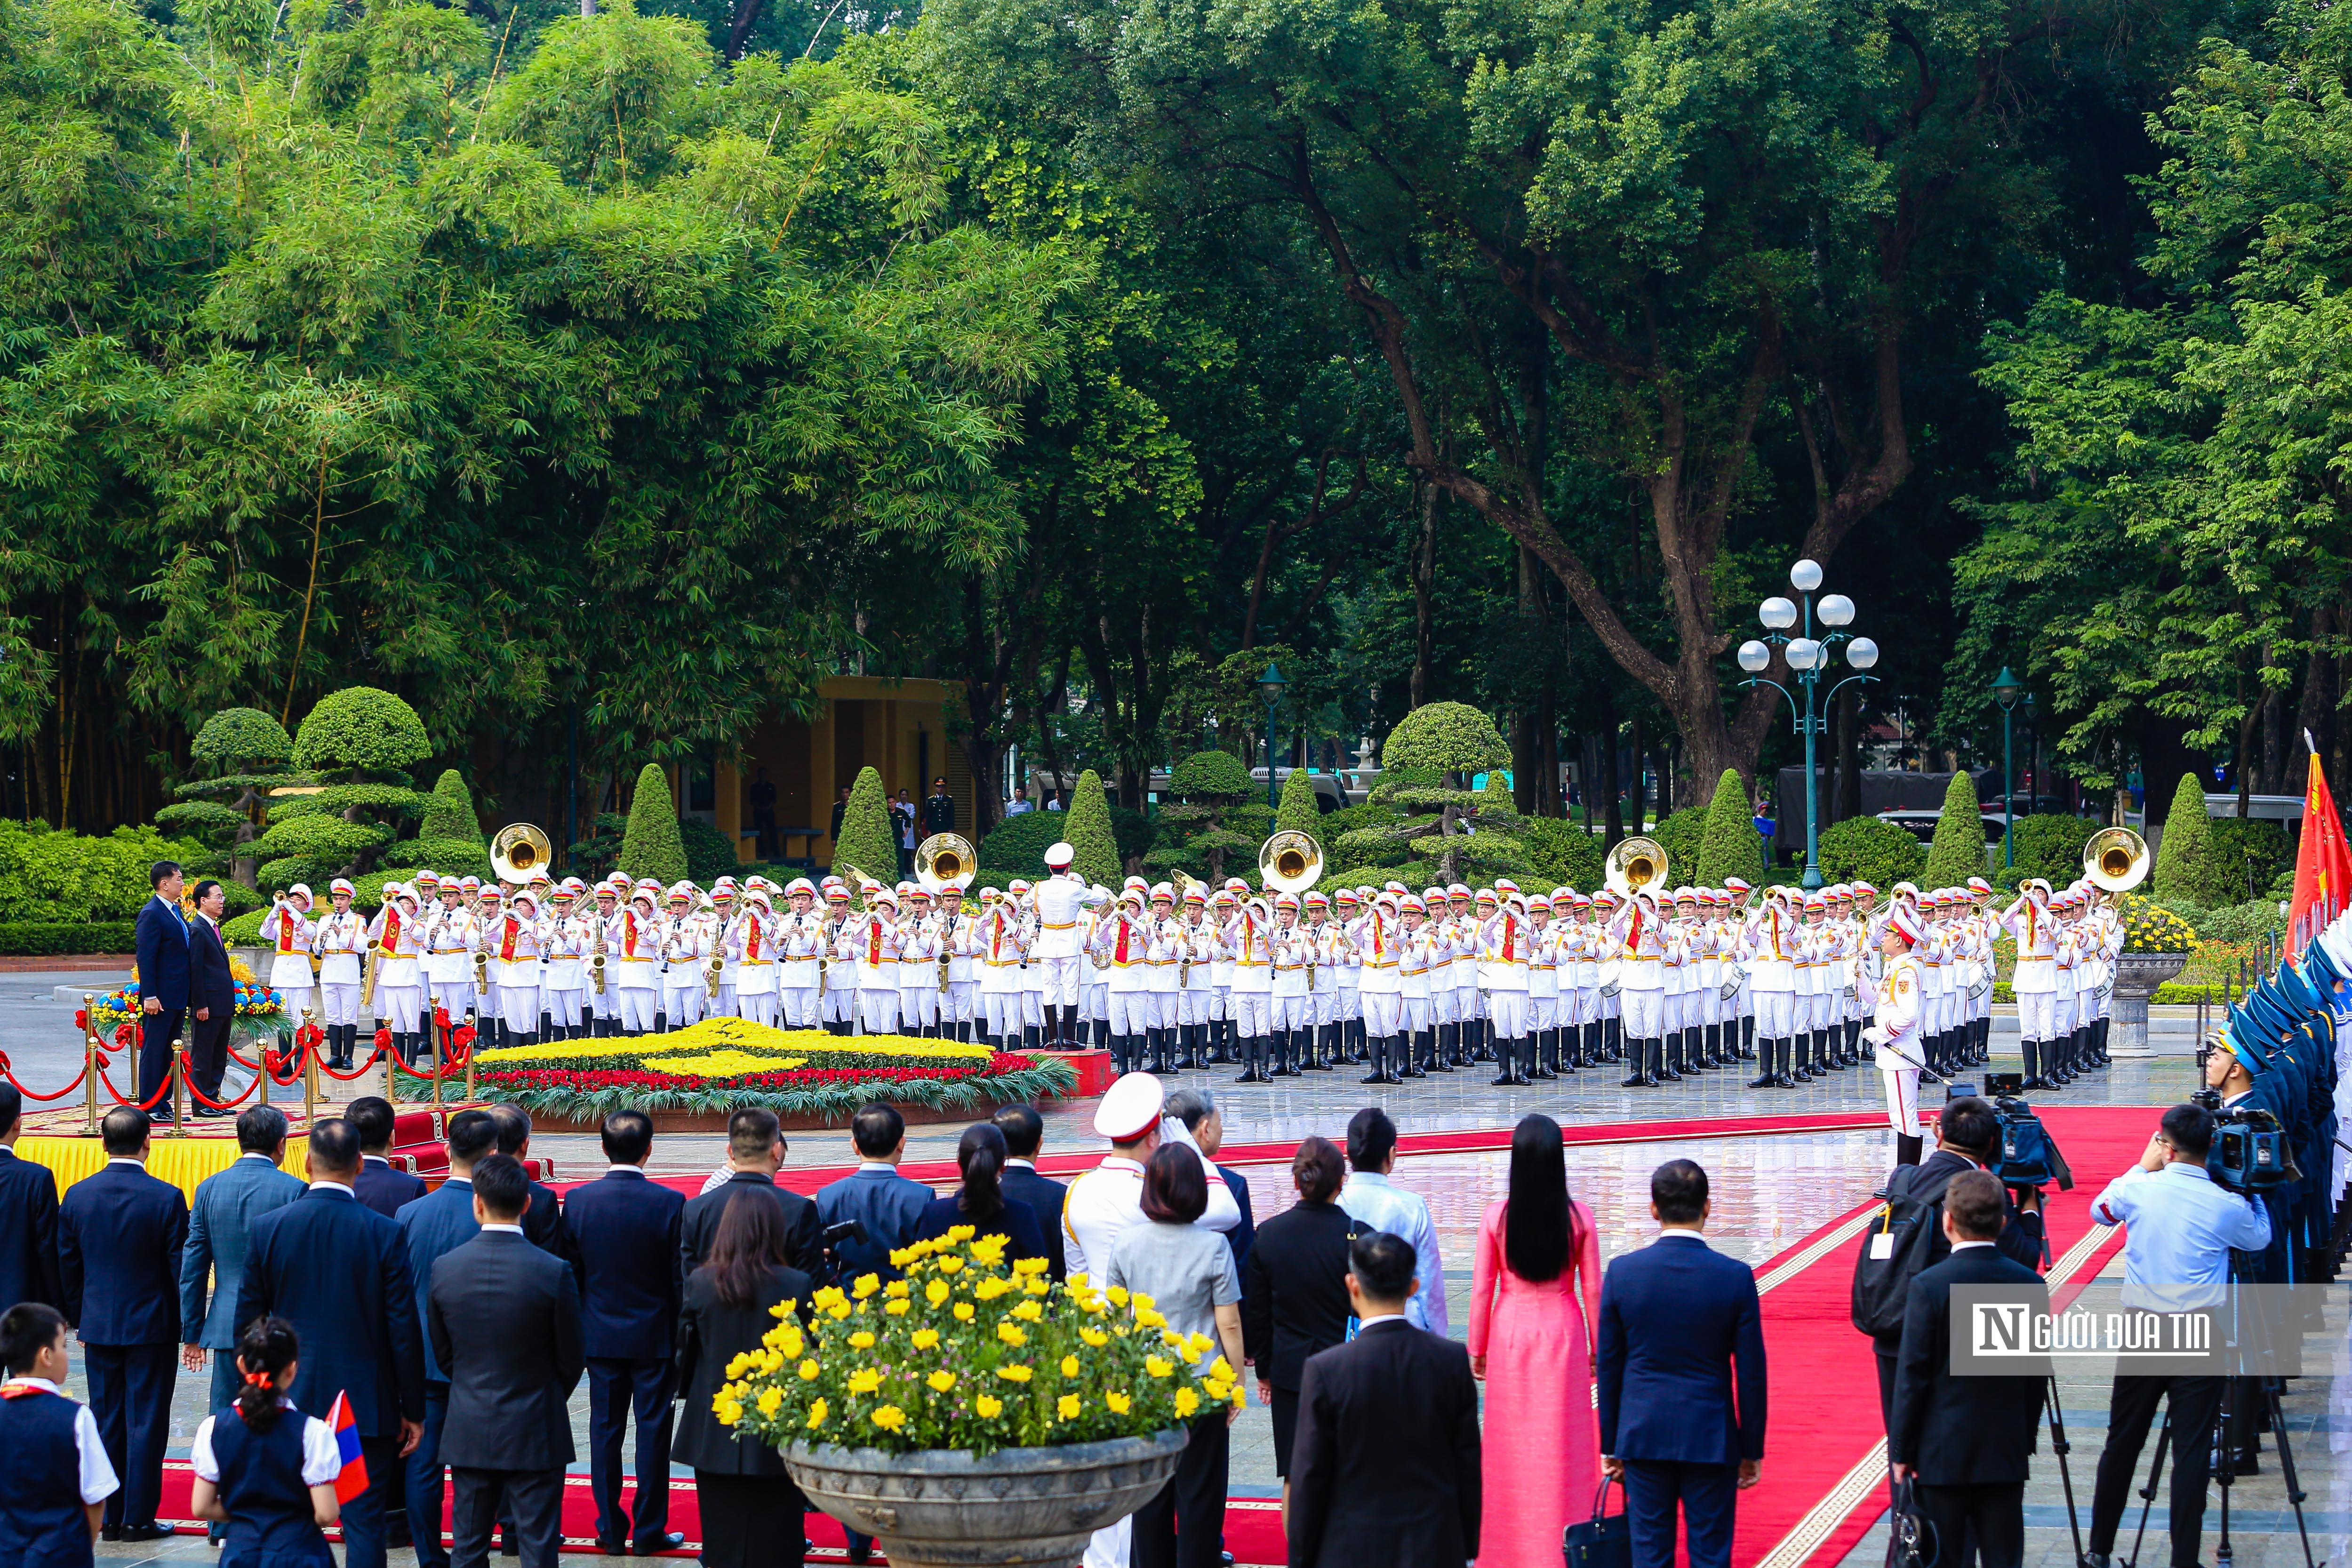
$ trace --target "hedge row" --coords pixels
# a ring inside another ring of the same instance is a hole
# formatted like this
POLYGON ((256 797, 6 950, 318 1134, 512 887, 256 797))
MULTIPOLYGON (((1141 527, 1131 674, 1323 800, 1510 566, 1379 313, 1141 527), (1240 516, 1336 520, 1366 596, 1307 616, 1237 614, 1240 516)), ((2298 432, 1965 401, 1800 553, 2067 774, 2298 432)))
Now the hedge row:
MULTIPOLYGON (((2159 984, 2150 1000, 2152 1005, 2192 1005, 2201 1002, 2221 1003, 2224 989, 2219 985, 2167 982, 2159 984)), ((1996 982, 1993 1000, 2003 1005, 2015 1000, 2009 982, 1996 982)))
POLYGON ((22 921, 0 922, 0 956, 24 956, 129 953, 135 950, 135 921, 56 922, 22 921))

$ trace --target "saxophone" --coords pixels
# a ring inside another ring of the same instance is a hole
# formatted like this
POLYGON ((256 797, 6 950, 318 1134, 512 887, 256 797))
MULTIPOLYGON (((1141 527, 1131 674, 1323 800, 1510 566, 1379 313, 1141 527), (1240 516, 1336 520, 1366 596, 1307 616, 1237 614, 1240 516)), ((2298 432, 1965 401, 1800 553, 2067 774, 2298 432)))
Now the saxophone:
POLYGON ((370 937, 364 957, 361 1005, 362 1011, 372 1006, 376 986, 381 944, 375 938, 370 937))

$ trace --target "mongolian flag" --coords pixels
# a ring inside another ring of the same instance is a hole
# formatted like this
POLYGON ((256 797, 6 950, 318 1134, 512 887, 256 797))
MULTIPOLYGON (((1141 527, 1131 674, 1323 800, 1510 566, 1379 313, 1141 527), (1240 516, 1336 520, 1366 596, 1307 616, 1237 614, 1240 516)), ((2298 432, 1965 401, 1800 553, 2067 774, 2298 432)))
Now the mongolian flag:
POLYGON ((2288 953, 2291 960, 2352 904, 2352 851, 2315 751, 2310 755, 2305 805, 2291 905, 2288 953))
POLYGON ((339 1391, 326 1422, 335 1437, 341 1460, 341 1468, 335 1479, 336 1495, 340 1502, 346 1504, 368 1489, 369 1478, 355 1422, 346 1393, 339 1391))

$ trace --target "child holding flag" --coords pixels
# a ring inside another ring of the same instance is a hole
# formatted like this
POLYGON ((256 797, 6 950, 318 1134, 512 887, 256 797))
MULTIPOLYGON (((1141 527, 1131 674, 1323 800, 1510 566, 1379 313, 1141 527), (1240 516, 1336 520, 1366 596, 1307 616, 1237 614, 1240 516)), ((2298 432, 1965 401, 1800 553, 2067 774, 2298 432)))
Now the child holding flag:
MULTIPOLYGON (((205 1418, 192 1443, 192 1511, 199 1518, 227 1522, 228 1530, 220 1568, 335 1568, 321 1527, 337 1521, 341 1502, 363 1490, 368 1481, 354 1435, 346 1446, 331 1422, 299 1413, 283 1392, 295 1382, 299 1347, 295 1332, 284 1320, 268 1316, 247 1325, 235 1352, 243 1385, 233 1405, 205 1418)), ((339 1394, 334 1415, 344 1427, 351 1425, 347 1406, 339 1394)))

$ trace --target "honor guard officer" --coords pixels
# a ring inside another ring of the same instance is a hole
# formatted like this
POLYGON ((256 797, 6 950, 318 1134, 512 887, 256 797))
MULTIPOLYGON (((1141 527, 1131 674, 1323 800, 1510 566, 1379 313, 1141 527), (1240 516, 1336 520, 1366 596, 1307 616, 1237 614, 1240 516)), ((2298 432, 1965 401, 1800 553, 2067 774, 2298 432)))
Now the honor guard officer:
MULTIPOLYGON (((783 1028, 812 1029, 821 1026, 821 962, 828 945, 828 929, 824 915, 816 909, 817 887, 805 878, 796 878, 786 887, 786 910, 773 917, 763 902, 760 921, 773 938, 762 945, 772 950, 779 964, 776 972, 777 1008, 783 1028)), ((745 957, 739 943, 739 963, 745 957)))
POLYGON ((1066 1050, 1076 1048, 1078 993, 1084 967, 1081 924, 1087 891, 1085 879, 1072 869, 1076 849, 1065 841, 1048 847, 1044 857, 1050 874, 1029 890, 1036 911, 1037 933, 1028 957, 1033 965, 1040 966, 1044 982, 1041 997, 1050 1048, 1066 1050))
POLYGON ((267 984, 280 994, 289 1013, 307 1009, 314 982, 312 952, 317 926, 310 917, 315 900, 307 884, 296 883, 277 900, 260 924, 259 938, 273 954, 267 984))
POLYGON ((434 1002, 446 1009, 453 1020, 473 1012, 480 1023, 489 1023, 485 1004, 477 994, 474 959, 478 947, 478 916, 462 901, 462 887, 455 877, 441 881, 439 903, 425 911, 425 979, 434 1002))
POLYGON ((388 1019, 394 1050, 411 1061, 423 1043, 420 1026, 424 994, 419 968, 419 940, 418 899, 414 889, 404 884, 393 883, 383 885, 383 902, 368 934, 378 945, 374 1004, 378 1016, 388 1019))
POLYGON ((966 1043, 972 1042, 977 1007, 978 980, 975 967, 977 942, 975 917, 964 906, 962 887, 952 881, 943 885, 937 899, 938 949, 946 961, 946 988, 940 996, 940 1036, 966 1043))
POLYGON ((503 915, 493 914, 486 938, 497 981, 500 1016, 508 1040, 526 1046, 537 1043, 541 1012, 540 1001, 541 958, 537 901, 527 889, 513 893, 503 915))
POLYGON ((815 996, 814 944, 822 939, 813 931, 803 931, 802 967, 808 970, 805 999, 796 994, 789 1005, 783 1001, 782 954, 791 950, 783 928, 789 928, 790 917, 779 921, 772 912, 771 897, 763 888, 753 886, 740 893, 724 936, 722 950, 736 973, 735 1003, 740 1018, 774 1027, 781 1008, 789 1008, 784 1027, 808 1027, 799 1017, 803 1011, 813 1012, 815 996))
POLYGON ((1879 949, 1885 962, 1874 1001, 1874 1025, 1863 1036, 1873 1046, 1884 1084, 1890 1123, 1896 1136, 1898 1164, 1918 1164, 1923 1148, 1918 1112, 1918 1079, 1924 1061, 1920 1041, 1924 980, 1915 951, 1925 934, 1919 917, 1906 908, 1893 911, 1880 931, 1879 949))
POLYGON ((655 905, 660 892, 659 885, 648 879, 629 889, 625 904, 606 922, 605 939, 609 986, 616 1000, 616 1026, 623 1037, 641 1037, 656 1028, 659 1003, 659 961, 662 931, 655 905))
POLYGON ((315 924, 312 948, 318 958, 321 1023, 327 1034, 331 1065, 344 1071, 353 1068, 360 999, 362 984, 362 962, 368 940, 368 925, 352 909, 354 888, 350 881, 338 877, 330 884, 330 911, 315 924))
POLYGON ((543 1038, 577 1039, 584 1034, 583 1009, 588 981, 584 956, 589 945, 588 924, 579 909, 586 886, 579 878, 570 877, 553 888, 550 895, 551 912, 543 923, 541 946, 543 958, 541 1005, 543 1038))

